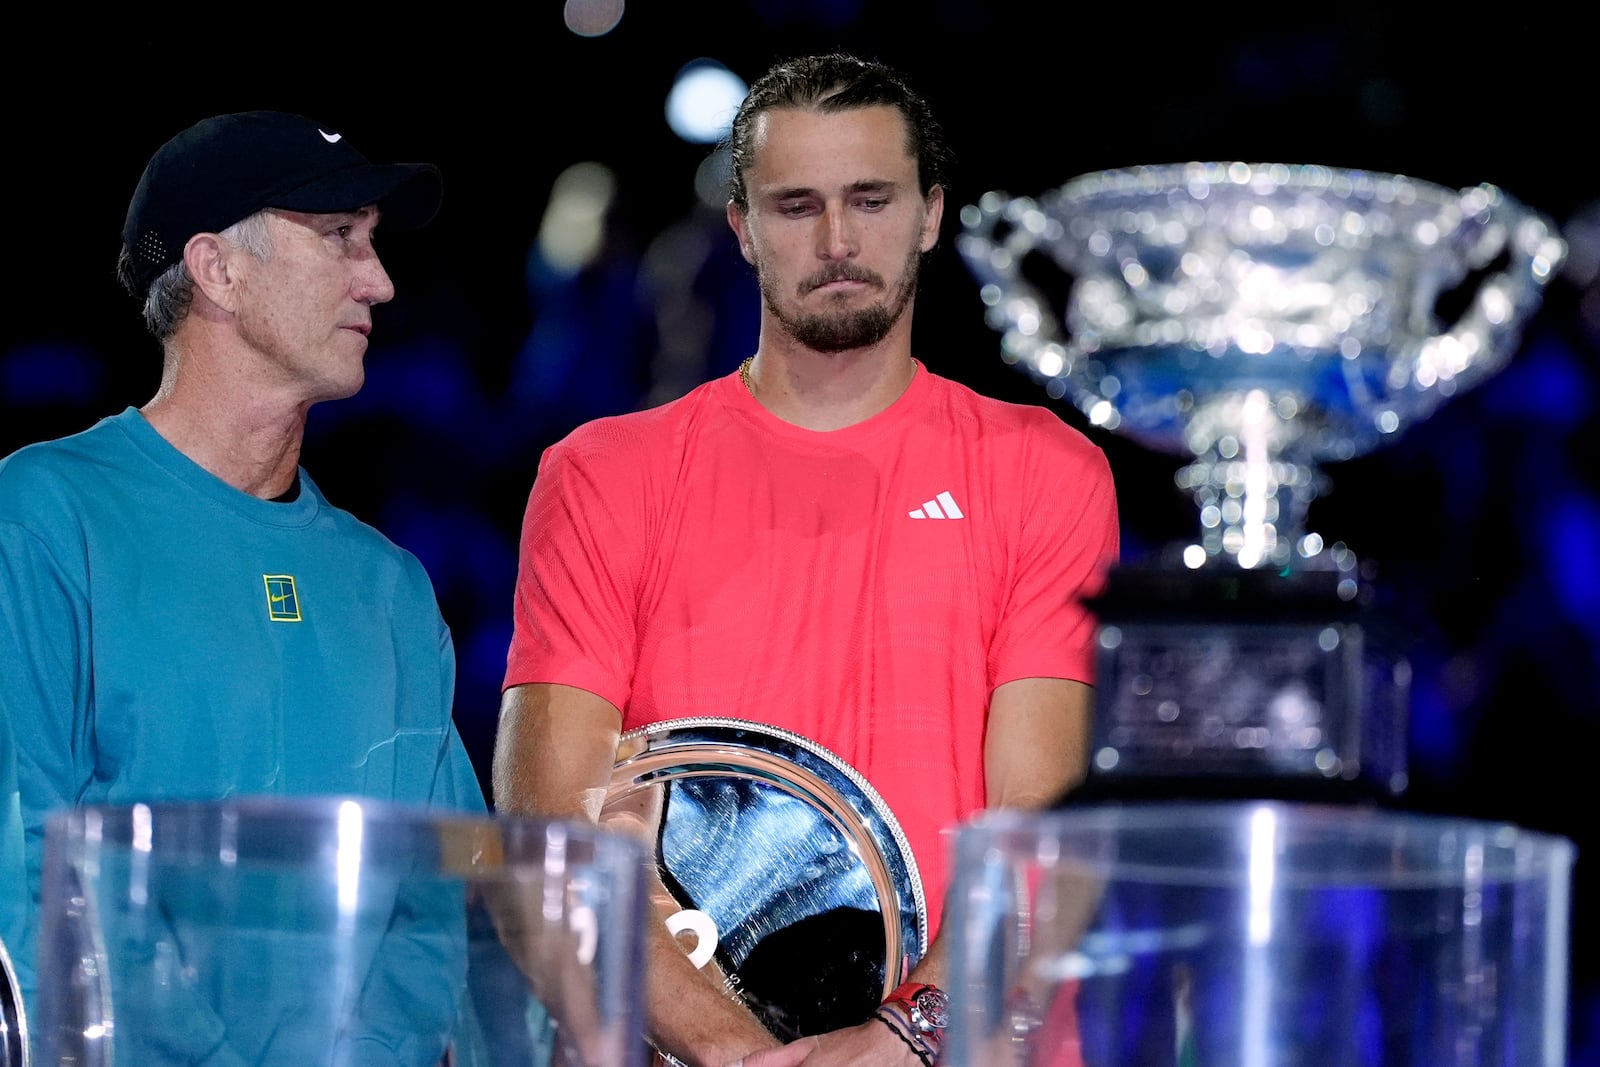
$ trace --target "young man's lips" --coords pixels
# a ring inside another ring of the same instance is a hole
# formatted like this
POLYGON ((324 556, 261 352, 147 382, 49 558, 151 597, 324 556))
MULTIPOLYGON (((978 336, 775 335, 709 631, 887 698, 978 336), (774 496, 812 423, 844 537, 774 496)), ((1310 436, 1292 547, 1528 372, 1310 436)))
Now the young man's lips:
POLYGON ((868 287, 871 283, 864 280, 852 278, 835 278, 812 285, 812 291, 842 290, 868 287))

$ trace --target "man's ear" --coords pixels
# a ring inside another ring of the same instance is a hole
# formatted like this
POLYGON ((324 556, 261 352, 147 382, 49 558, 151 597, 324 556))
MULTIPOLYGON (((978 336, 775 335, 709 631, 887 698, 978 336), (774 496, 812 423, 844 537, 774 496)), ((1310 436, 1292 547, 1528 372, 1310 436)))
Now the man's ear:
POLYGON ((746 261, 753 265, 755 261, 752 248, 750 243, 747 216, 731 198, 726 205, 726 213, 727 221, 737 237, 742 254, 746 261))
POLYGON ((925 200, 925 213, 919 247, 923 253, 931 251, 938 242, 945 198, 943 186, 935 185, 930 190, 925 200))
POLYGON ((233 269, 233 257, 244 254, 217 234, 203 232, 191 236, 184 248, 183 261, 197 289, 213 303, 229 312, 233 310, 237 291, 238 279, 233 269))

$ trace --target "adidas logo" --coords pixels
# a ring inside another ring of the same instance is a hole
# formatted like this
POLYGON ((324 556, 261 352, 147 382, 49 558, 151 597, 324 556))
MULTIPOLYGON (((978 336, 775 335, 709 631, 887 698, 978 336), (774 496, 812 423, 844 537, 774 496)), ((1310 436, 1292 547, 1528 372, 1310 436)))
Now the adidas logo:
POLYGON ((934 499, 927 501, 919 507, 910 511, 909 516, 914 519, 960 519, 965 516, 949 491, 939 492, 934 499))

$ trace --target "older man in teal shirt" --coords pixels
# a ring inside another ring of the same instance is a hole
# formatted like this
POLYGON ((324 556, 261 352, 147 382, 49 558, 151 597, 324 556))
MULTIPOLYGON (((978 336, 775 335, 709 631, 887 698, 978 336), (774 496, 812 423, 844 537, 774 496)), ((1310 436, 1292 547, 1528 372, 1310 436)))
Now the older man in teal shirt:
MULTIPOLYGON (((374 307, 394 297, 394 286, 374 251, 373 231, 425 224, 438 208, 442 183, 431 164, 372 164, 333 126, 277 111, 209 118, 171 138, 151 159, 128 207, 118 274, 163 350, 163 373, 154 397, 72 436, 24 447, 0 462, 0 715, 14 733, 18 807, 25 837, 21 916, 13 915, 18 889, 4 883, 6 934, 27 1000, 34 982, 34 937, 47 818, 70 806, 254 796, 354 796, 482 813, 485 800, 452 718, 455 670, 452 640, 420 561, 327 499, 298 463, 308 408, 360 389, 374 307)), ((256 1062, 292 1036, 296 1007, 276 995, 315 997, 315 975, 256 1004, 200 1005, 220 1013, 214 1046, 183 1062, 256 1062)), ((13 840, 7 837, 0 879, 17 880, 13 840)))

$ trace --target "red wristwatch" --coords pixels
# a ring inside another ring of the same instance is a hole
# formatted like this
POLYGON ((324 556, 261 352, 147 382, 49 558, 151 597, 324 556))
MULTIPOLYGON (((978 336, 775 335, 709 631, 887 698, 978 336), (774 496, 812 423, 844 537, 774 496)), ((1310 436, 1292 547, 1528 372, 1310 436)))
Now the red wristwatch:
POLYGON ((924 983, 906 982, 897 987, 884 1001, 884 1005, 895 1005, 904 1010, 914 1033, 920 1036, 937 1048, 942 1040, 944 1030, 949 1020, 949 1000, 947 994, 934 985, 924 983))

